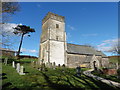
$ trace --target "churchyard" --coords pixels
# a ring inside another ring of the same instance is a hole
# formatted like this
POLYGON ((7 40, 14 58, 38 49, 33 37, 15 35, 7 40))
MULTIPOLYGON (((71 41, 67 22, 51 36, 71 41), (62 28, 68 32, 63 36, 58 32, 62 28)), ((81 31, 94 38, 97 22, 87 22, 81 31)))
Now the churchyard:
MULTIPOLYGON (((93 78, 87 76, 83 74, 79 75, 81 76, 76 76, 76 69, 74 68, 67 68, 63 66, 57 67, 59 66, 47 68, 43 68, 41 72, 41 69, 37 69, 38 67, 38 65, 36 65, 36 61, 38 60, 21 59, 20 61, 16 60, 10 62, 4 61, 6 62, 0 63, 1 65, 2 63, 2 72, 0 77, 2 81, 2 89, 5 90, 15 89, 16 90, 22 90, 24 89, 29 90, 27 89, 34 90, 38 89, 41 90, 58 90, 62 88, 77 88, 86 90, 90 89, 89 90, 97 89, 102 90, 106 88, 114 90, 117 90, 118 88, 113 87, 99 81, 93 78)), ((83 68, 82 67, 81 72, 88 70, 87 68, 83 68)))

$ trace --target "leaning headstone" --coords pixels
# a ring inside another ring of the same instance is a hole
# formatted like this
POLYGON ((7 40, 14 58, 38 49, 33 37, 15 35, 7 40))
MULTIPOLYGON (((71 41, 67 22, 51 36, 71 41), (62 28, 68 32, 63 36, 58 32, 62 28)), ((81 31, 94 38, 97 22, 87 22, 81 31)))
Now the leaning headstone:
POLYGON ((13 60, 12 65, 12 67, 15 68, 15 62, 13 60))
POLYGON ((20 63, 17 63, 17 68, 16 69, 19 74, 20 71, 20 63))
POLYGON ((25 75, 24 71, 24 67, 22 66, 20 66, 20 70, 19 74, 21 75, 25 75))
POLYGON ((5 64, 6 65, 7 65, 8 59, 9 58, 5 58, 4 62, 5 64))

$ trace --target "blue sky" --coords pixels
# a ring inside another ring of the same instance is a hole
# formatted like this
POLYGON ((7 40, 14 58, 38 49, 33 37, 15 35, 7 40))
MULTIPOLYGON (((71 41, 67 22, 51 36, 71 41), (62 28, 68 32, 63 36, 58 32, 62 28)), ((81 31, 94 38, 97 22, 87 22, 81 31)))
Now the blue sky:
MULTIPOLYGON (((52 2, 19 2, 20 4, 21 10, 14 15, 13 14, 12 19, 9 23, 21 24, 29 26, 32 28, 34 28, 36 32, 35 33, 31 33, 31 37, 24 37, 22 48, 23 53, 22 54, 37 56, 39 52, 40 35, 42 30, 41 26, 42 26, 41 22, 44 17, 48 12, 52 12, 60 15, 65 16, 66 29, 67 35, 67 42, 70 43, 84 45, 88 44, 93 46, 99 49, 100 50, 105 51, 105 49, 109 49, 111 45, 111 43, 116 41, 118 37, 118 3, 116 2, 79 2, 73 3, 68 2, 64 3, 60 2, 56 3, 52 2)), ((15 44, 14 42, 14 50, 17 50, 18 48, 20 37, 17 37, 17 40, 15 44)), ((111 53, 106 53, 104 54, 111 55, 111 53)))

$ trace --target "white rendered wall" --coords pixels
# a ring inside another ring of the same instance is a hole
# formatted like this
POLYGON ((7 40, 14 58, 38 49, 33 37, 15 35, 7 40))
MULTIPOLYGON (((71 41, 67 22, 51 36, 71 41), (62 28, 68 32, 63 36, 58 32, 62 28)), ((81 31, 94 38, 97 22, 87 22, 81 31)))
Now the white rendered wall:
POLYGON ((50 41, 50 60, 51 64, 53 62, 55 62, 57 66, 58 64, 63 65, 64 63, 64 58, 65 60, 64 56, 65 57, 64 53, 65 55, 64 50, 65 52, 64 46, 64 42, 54 41, 50 41))

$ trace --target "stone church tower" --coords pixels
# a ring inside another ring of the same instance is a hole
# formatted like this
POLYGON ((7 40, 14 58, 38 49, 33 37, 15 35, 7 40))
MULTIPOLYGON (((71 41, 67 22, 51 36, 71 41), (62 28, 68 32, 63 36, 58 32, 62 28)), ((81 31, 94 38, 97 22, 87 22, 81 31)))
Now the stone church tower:
POLYGON ((54 61, 56 65, 60 64, 61 65, 66 64, 66 38, 65 25, 65 21, 64 17, 56 14, 54 14, 50 12, 48 12, 48 13, 44 18, 42 21, 42 32, 41 36, 40 49, 40 59, 39 57, 40 62, 42 61, 44 63, 54 63, 54 61))

